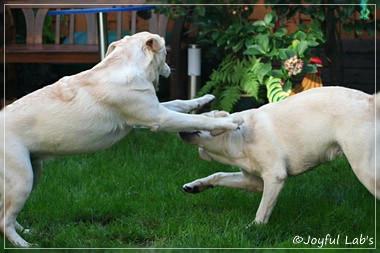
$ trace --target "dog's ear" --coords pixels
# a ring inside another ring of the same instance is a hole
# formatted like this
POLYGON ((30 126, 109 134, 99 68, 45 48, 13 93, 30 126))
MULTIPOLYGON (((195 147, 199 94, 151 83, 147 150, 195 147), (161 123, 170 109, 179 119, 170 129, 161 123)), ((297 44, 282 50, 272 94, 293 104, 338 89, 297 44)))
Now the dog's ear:
POLYGON ((109 46, 108 48, 105 56, 107 57, 117 46, 119 43, 119 41, 114 41, 116 42, 112 42, 109 46))
POLYGON ((152 35, 148 37, 145 43, 146 48, 154 52, 158 52, 164 49, 165 45, 165 43, 163 39, 160 36, 156 35, 152 35))

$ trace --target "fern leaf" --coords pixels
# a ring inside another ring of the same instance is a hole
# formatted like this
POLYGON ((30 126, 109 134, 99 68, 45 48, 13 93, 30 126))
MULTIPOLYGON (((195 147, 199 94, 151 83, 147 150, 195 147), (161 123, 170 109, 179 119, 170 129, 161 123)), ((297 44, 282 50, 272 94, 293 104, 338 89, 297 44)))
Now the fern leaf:
POLYGON ((202 96, 206 94, 211 93, 214 88, 215 88, 216 84, 216 83, 212 81, 209 81, 199 90, 198 95, 201 96, 202 96))
POLYGON ((237 102, 240 98, 241 91, 240 87, 236 86, 235 87, 231 87, 222 91, 220 99, 220 103, 221 109, 225 111, 230 112, 232 111, 233 107, 237 102))
POLYGON ((272 66, 271 63, 265 63, 267 64, 260 63, 260 65, 258 67, 256 72, 255 72, 260 83, 263 83, 263 80, 266 75, 272 70, 272 66))
POLYGON ((247 79, 242 85, 244 92, 252 96, 257 100, 258 100, 258 96, 260 85, 260 84, 256 78, 254 77, 249 78, 250 76, 251 75, 247 75, 248 78, 247 79))

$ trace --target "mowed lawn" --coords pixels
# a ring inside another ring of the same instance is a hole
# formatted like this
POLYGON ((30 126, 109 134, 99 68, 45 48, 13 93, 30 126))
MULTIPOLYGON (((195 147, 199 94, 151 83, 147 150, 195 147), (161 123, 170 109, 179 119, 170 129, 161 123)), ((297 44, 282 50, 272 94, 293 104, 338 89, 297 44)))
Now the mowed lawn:
MULTIPOLYGON (((32 193, 18 219, 21 224, 34 230, 23 237, 30 242, 37 243, 39 248, 311 248, 345 248, 349 247, 374 248, 376 243, 375 232, 375 201, 373 196, 362 186, 353 173, 346 160, 342 158, 304 174, 288 179, 275 207, 268 224, 246 228, 254 219, 262 193, 251 193, 236 189, 216 188, 194 195, 185 193, 182 189, 183 184, 219 171, 237 171, 234 167, 199 160, 197 148, 182 142, 175 133, 153 133, 142 129, 134 130, 125 138, 110 149, 99 153, 57 158, 46 162, 40 183, 32 193), (293 239, 301 237, 305 240, 297 244, 293 239), (324 245, 317 242, 330 237, 331 241, 326 239, 324 245)), ((12 247, 7 241, 4 247, 12 247)))

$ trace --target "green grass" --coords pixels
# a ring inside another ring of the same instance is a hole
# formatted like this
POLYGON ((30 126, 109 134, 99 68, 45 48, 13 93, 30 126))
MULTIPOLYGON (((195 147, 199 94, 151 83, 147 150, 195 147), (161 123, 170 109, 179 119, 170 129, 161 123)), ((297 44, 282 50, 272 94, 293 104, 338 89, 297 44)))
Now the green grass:
MULTIPOLYGON (((351 240, 361 235, 375 238, 375 200, 355 177, 346 160, 342 158, 304 174, 288 179, 267 225, 244 228, 253 221, 261 198, 261 193, 250 193, 235 189, 215 188, 193 196, 182 191, 183 184, 218 171, 236 171, 236 168, 215 163, 209 163, 199 159, 196 148, 181 141, 175 134, 163 133, 154 134, 146 130, 135 130, 111 149, 99 153, 59 158, 46 162, 40 183, 27 202, 18 219, 21 224, 33 229, 33 233, 23 237, 30 242, 38 243, 40 248, 311 248, 319 245, 293 244, 293 238, 298 235, 304 237, 325 238, 328 233, 333 237, 340 236, 339 245, 328 245, 323 247, 339 248, 354 247, 375 247, 366 243, 362 245, 345 245, 346 236, 351 240)), ((7 241, 5 247, 13 247, 7 241)))

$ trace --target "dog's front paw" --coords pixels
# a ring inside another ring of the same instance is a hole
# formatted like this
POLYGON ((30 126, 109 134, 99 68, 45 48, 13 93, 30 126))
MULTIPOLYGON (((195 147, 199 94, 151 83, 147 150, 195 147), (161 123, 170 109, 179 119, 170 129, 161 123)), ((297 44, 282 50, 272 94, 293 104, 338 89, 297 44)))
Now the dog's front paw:
POLYGON ((258 226, 266 224, 265 222, 261 221, 253 220, 255 221, 253 221, 246 226, 245 228, 248 229, 254 226, 258 226))
POLYGON ((243 119, 239 117, 233 117, 227 116, 229 117, 219 118, 215 118, 215 120, 220 120, 223 122, 222 125, 222 127, 218 129, 220 130, 234 130, 238 129, 243 122, 243 119))
POLYGON ((244 121, 242 117, 240 115, 236 114, 229 114, 228 112, 224 111, 212 110, 214 111, 211 111, 203 114, 206 116, 216 118, 231 118, 233 123, 237 124, 239 126, 244 123, 244 121))
POLYGON ((207 94, 203 96, 202 96, 199 101, 199 105, 202 106, 214 100, 215 98, 215 96, 211 94, 207 94))
POLYGON ((216 98, 214 97, 216 96, 209 94, 207 94, 201 97, 196 99, 197 105, 196 109, 197 108, 198 109, 204 106, 209 103, 216 98))

